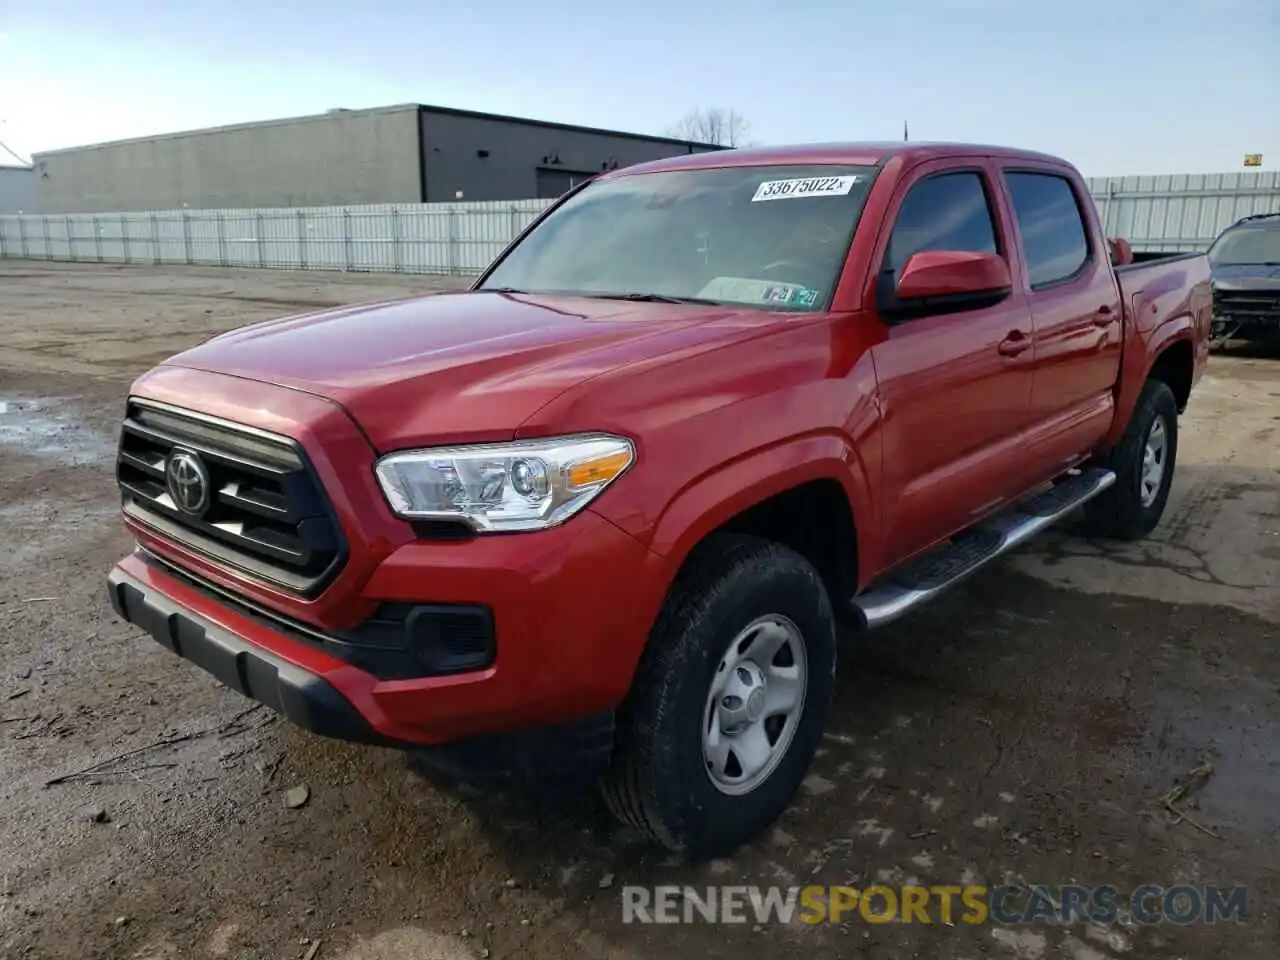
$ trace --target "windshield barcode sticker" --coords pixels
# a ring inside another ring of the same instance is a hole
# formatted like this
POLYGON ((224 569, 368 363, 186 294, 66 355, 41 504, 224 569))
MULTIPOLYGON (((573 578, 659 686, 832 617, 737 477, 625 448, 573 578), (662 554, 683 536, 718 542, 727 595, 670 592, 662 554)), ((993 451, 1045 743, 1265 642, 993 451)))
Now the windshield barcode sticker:
POLYGON ((760 183, 751 202, 780 199, 790 199, 817 196, 837 196, 849 194, 852 188, 861 178, 855 175, 791 179, 785 180, 767 181, 760 183))

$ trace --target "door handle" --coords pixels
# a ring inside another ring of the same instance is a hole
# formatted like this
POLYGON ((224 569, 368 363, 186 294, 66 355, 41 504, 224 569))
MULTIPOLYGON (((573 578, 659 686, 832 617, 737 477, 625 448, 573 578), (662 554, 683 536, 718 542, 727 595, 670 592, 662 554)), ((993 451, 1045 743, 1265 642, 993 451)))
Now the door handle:
POLYGON ((1097 327, 1106 327, 1110 325, 1115 321, 1116 317, 1115 311, 1108 305, 1103 305, 1094 314, 1092 320, 1093 325, 1097 327))
POLYGON ((1031 346, 1031 341, 1022 330, 1013 330, 998 345, 998 352, 1002 355, 1015 358, 1031 346))

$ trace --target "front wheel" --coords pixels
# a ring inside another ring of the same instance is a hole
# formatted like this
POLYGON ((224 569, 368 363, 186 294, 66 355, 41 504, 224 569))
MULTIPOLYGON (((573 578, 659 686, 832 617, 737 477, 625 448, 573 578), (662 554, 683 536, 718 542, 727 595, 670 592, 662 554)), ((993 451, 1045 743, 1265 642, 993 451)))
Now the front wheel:
POLYGON ((722 536, 705 545, 682 572, 661 615, 621 718, 617 759, 601 785, 615 815, 670 848, 693 858, 725 854, 753 837, 780 816, 805 775, 821 737, 833 685, 836 657, 835 620, 826 588, 813 566, 789 548, 750 537, 722 536))
POLYGON ((1151 533, 1159 523, 1168 499, 1177 455, 1178 408, 1173 392, 1163 381, 1152 379, 1144 385, 1124 436, 1100 464, 1114 471, 1117 477, 1115 484, 1085 505, 1085 515, 1092 532, 1098 536, 1122 539, 1139 539, 1151 533))

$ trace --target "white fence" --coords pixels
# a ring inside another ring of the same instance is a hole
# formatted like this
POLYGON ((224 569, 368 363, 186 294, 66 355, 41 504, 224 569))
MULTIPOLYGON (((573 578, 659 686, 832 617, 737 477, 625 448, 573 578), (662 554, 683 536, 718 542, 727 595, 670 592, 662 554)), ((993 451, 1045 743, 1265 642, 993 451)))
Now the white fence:
POLYGON ((1280 172, 1262 171, 1248 173, 1090 178, 1088 183, 1107 235, 1125 237, 1137 251, 1182 251, 1205 250, 1222 230, 1246 215, 1280 211, 1280 172))
MULTIPOLYGON (((199 265, 458 275, 478 274, 520 231, 552 202, 547 200, 273 209, 195 210, 110 214, 0 216, 0 257, 89 262, 199 265)), ((1259 173, 1156 177, 1093 178, 1088 182, 1108 236, 1125 236, 1137 251, 1204 250, 1223 228, 1250 213, 1280 212, 1280 171, 1259 173)))
POLYGON ((0 216, 0 257, 103 263, 172 264, 455 275, 477 274, 549 204, 548 200, 273 209, 193 210, 104 214, 0 216))

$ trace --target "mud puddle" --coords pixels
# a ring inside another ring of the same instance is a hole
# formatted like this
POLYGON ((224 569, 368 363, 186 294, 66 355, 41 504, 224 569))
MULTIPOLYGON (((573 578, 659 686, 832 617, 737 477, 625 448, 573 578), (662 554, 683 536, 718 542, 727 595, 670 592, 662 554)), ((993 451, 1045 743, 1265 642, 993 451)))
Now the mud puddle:
POLYGON ((1188 691, 1163 690, 1155 699, 1159 719, 1148 738, 1150 749, 1170 786, 1185 779, 1187 771, 1207 763, 1207 780, 1191 800, 1199 822, 1215 832, 1280 838, 1280 685, 1251 675, 1226 678, 1219 696, 1198 696, 1188 691))
POLYGON ((115 455, 115 440, 102 431, 90 426, 74 398, 59 397, 20 398, 0 396, 0 448, 10 449, 32 456, 68 465, 86 465, 108 461, 115 455))

